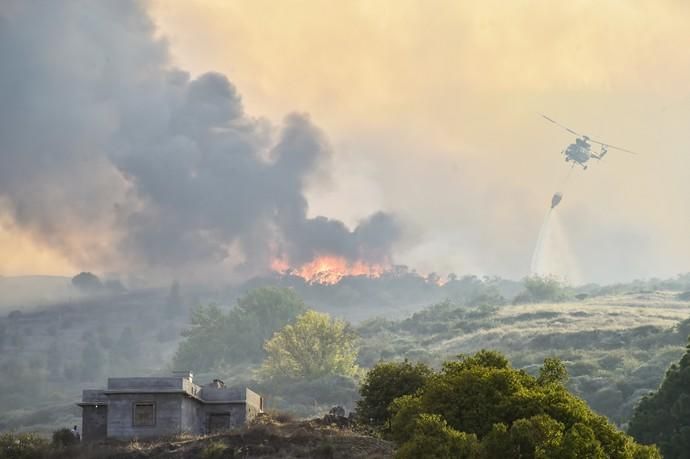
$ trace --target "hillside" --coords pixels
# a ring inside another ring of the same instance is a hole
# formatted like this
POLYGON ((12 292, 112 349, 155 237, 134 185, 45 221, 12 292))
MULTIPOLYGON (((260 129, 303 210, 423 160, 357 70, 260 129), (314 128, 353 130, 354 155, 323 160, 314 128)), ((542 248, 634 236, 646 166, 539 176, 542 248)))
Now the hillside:
POLYGON ((494 349, 505 353, 516 366, 534 373, 545 357, 554 356, 564 360, 570 375, 569 388, 584 399, 595 409, 620 425, 627 423, 634 406, 643 395, 657 387, 670 364, 681 357, 690 329, 690 303, 680 299, 677 292, 659 291, 651 293, 634 293, 600 296, 576 302, 511 305, 492 307, 466 308, 445 302, 416 313, 406 320, 396 322, 379 319, 363 324, 359 329, 365 343, 359 355, 367 366, 381 359, 404 358, 423 361, 436 365, 449 356, 472 353, 481 349, 494 349))
MULTIPOLYGON (((644 290, 618 286, 609 291, 625 291, 571 302, 510 305, 495 295, 495 282, 466 277, 435 288, 427 283, 424 292, 395 308, 396 301, 421 281, 419 277, 408 277, 409 286, 399 279, 351 280, 351 285, 294 287, 300 294, 305 291, 308 305, 349 320, 363 320, 354 326, 361 339, 359 365, 366 370, 380 360, 409 358, 435 365, 455 355, 487 348, 503 351, 517 367, 533 373, 547 355, 564 359, 570 374, 569 388, 618 425, 626 424, 639 397, 656 388, 669 365, 681 356, 690 328, 690 304, 678 290, 644 290), (371 300, 350 308, 363 294, 353 286, 357 283, 373 292, 371 300), (443 295, 451 300, 434 304, 443 295), (326 302, 330 292, 334 303, 326 302)), ((0 430, 38 431, 44 433, 79 422, 80 410, 75 405, 83 389, 101 387, 108 376, 168 374, 183 331, 189 326, 189 309, 195 305, 216 302, 226 309, 231 308, 236 298, 253 284, 237 288, 216 290, 183 288, 179 301, 172 301, 168 288, 83 298, 47 306, 33 312, 14 312, 0 319, 0 368, 7 376, 0 386, 0 430)), ((265 393, 269 406, 305 417, 318 415, 337 403, 352 410, 359 380, 346 378, 293 388, 262 387, 254 378, 254 364, 227 364, 199 377, 203 380, 219 377, 229 384, 247 384, 265 393)))

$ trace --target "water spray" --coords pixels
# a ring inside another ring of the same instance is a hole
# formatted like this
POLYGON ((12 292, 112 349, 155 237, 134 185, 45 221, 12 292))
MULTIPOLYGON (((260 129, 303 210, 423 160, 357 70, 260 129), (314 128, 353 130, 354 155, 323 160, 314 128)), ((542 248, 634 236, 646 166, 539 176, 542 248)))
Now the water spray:
MULTIPOLYGON (((550 208, 548 209, 541 227, 539 233, 531 261, 530 272, 531 275, 542 275, 547 274, 548 269, 547 264, 547 259, 551 257, 547 252, 551 251, 547 247, 549 241, 553 239, 552 235, 553 229, 552 215, 555 211, 555 208, 559 205, 563 198, 563 191, 556 191, 551 198, 550 208)), ((575 165, 571 165, 565 176, 562 176, 558 183, 560 189, 564 190, 571 176, 575 165)))

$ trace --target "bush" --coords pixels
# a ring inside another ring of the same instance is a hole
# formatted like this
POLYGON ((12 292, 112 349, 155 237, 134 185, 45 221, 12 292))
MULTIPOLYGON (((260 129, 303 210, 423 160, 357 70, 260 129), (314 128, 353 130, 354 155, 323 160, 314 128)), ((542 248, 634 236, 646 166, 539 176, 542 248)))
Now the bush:
POLYGON ((331 444, 325 443, 318 446, 310 452, 310 457, 316 459, 333 459, 335 456, 335 448, 331 444))
POLYGON ((534 276, 526 277, 523 281, 525 291, 516 296, 512 303, 517 304, 535 302, 557 302, 566 300, 568 296, 565 286, 557 279, 553 277, 544 277, 534 276))
POLYGON ((52 446, 59 448, 70 446, 79 443, 79 440, 75 436, 71 430, 67 428, 62 428, 54 432, 52 436, 52 446))
POLYGON ((3 459, 34 459, 43 456, 47 451, 48 446, 47 441, 32 433, 17 434, 15 433, 5 433, 0 435, 0 457, 3 459))
POLYGON ((474 459, 479 457, 480 447, 476 435, 457 431, 449 427, 447 423, 441 416, 434 414, 421 414, 415 421, 413 437, 401 446, 396 455, 397 459, 438 458, 474 459))
POLYGON ((428 379, 414 395, 406 395, 392 402, 392 436, 401 446, 400 457, 413 457, 425 448, 435 452, 423 457, 476 457, 476 444, 468 437, 474 434, 481 444, 482 458, 505 457, 567 457, 656 459, 660 457, 656 449, 641 446, 602 417, 594 413, 585 403, 568 392, 563 385, 567 375, 561 362, 555 359, 546 358, 538 379, 513 368, 500 353, 489 351, 481 351, 473 356, 460 356, 459 361, 445 361, 441 370, 428 379))
POLYGON ((271 413, 271 417, 276 421, 282 423, 287 423, 294 422, 296 419, 294 415, 290 413, 284 412, 274 412, 276 413, 271 413))
POLYGON ((225 459, 234 457, 234 450, 225 446, 221 441, 215 441, 208 444, 202 451, 200 457, 203 459, 225 459))

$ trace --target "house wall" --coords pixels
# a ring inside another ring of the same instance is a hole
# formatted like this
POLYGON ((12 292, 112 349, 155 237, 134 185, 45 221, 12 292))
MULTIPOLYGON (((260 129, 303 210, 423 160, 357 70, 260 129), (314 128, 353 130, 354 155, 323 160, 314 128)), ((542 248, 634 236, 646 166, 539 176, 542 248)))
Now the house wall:
POLYGON ((182 430, 182 402, 185 397, 181 394, 149 394, 126 393, 122 394, 108 394, 108 411, 107 434, 108 438, 144 438, 179 434, 182 430), (155 402, 155 424, 151 426, 133 426, 133 406, 135 402, 155 402))
POLYGON ((246 410, 245 421, 250 421, 256 417, 262 410, 262 397, 258 394, 254 392, 249 389, 246 389, 246 410))
POLYGON ((209 433, 209 416, 212 414, 219 414, 230 413, 230 427, 238 427, 244 424, 246 420, 246 410, 244 402, 239 402, 237 403, 226 403, 208 404, 200 405, 198 421, 203 428, 203 433, 209 433))
POLYGON ((82 429, 81 429, 83 441, 95 441, 105 439, 107 435, 107 405, 86 405, 82 407, 82 429))
POLYGON ((202 386, 200 394, 200 398, 206 401, 241 401, 245 399, 245 394, 242 389, 235 387, 220 387, 220 388, 209 386, 202 386))
POLYGON ((205 433, 203 424, 200 420, 200 416, 199 412, 200 408, 200 403, 198 400, 188 397, 184 397, 181 401, 181 432, 193 434, 201 434, 205 433))

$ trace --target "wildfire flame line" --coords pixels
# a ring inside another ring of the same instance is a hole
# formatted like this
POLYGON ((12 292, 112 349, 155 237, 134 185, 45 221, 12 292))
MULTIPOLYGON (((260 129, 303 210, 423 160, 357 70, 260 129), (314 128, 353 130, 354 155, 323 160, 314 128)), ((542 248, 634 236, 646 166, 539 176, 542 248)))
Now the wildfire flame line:
POLYGON ((276 272, 294 275, 304 278, 308 283, 329 284, 337 284, 344 276, 364 276, 374 278, 380 277, 385 272, 386 268, 380 264, 371 264, 360 261, 351 262, 342 257, 326 255, 317 257, 311 261, 299 267, 291 268, 288 262, 283 259, 274 259, 271 264, 271 269, 276 272))

